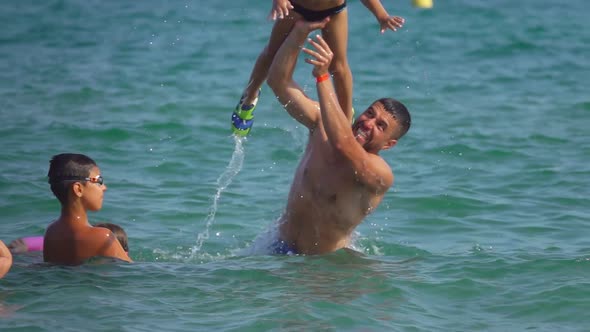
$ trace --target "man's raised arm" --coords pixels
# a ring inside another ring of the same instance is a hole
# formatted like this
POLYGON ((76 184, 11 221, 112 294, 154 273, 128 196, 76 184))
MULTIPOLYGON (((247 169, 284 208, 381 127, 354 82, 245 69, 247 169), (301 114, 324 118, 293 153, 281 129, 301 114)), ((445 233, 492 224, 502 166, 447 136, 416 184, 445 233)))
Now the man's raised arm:
POLYGON ((293 79, 293 74, 300 50, 305 41, 308 34, 313 30, 323 28, 329 20, 329 17, 320 22, 309 23, 297 22, 287 38, 283 43, 275 56, 269 71, 268 84, 272 89, 280 102, 292 117, 310 129, 316 128, 320 116, 318 103, 307 97, 299 85, 293 79))
POLYGON ((349 162, 357 180, 379 194, 385 191, 393 184, 393 175, 390 168, 381 158, 367 152, 356 140, 349 121, 340 108, 328 71, 329 65, 333 57, 333 53, 324 39, 319 34, 315 40, 308 40, 314 49, 303 48, 303 52, 311 56, 305 61, 314 66, 312 73, 316 78, 322 123, 330 144, 349 162))

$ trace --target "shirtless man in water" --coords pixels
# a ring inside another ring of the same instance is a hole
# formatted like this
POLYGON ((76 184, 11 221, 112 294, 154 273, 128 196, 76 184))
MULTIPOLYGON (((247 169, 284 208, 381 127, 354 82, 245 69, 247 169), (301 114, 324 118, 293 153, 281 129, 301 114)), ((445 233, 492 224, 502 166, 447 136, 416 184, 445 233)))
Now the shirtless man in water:
POLYGON ((101 227, 94 227, 88 223, 87 211, 99 211, 102 206, 104 193, 107 188, 103 181, 100 170, 95 161, 87 156, 80 154, 65 153, 54 156, 51 161, 48 176, 52 191, 61 204, 61 213, 58 219, 49 225, 44 235, 43 254, 45 262, 62 265, 78 265, 93 257, 109 257, 129 262, 131 260, 111 230, 101 227))
POLYGON ((268 83, 289 114, 309 129, 309 141, 294 177, 285 213, 281 218, 279 226, 279 238, 270 250, 278 254, 319 254, 328 253, 346 247, 355 228, 379 205, 388 189, 392 186, 394 178, 391 168, 379 155, 380 151, 390 149, 408 131, 411 121, 410 114, 404 105, 398 101, 390 98, 377 99, 356 119, 351 128, 350 121, 342 110, 337 98, 329 73, 329 67, 333 57, 333 53, 326 42, 320 35, 308 40, 314 49, 302 48, 309 33, 316 29, 322 29, 329 21, 330 17, 318 22, 298 21, 276 55, 270 69, 268 83), (309 98, 292 78, 300 49, 310 57, 305 61, 313 66, 312 74, 316 77, 319 103, 309 98))

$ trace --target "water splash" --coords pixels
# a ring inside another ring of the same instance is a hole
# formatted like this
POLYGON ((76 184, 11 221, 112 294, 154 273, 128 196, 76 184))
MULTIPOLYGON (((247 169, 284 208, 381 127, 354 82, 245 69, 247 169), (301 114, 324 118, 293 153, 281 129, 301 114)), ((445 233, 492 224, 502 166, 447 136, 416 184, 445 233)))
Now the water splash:
POLYGON ((205 240, 209 239, 209 230, 214 221, 216 213, 218 209, 218 202, 223 191, 230 185, 232 181, 242 168, 244 157, 243 142, 245 138, 234 135, 235 147, 229 163, 224 172, 221 174, 217 180, 217 190, 212 200, 212 204, 209 209, 209 212, 205 219, 205 230, 198 234, 196 244, 192 249, 192 253, 191 258, 193 258, 196 253, 199 252, 205 240))

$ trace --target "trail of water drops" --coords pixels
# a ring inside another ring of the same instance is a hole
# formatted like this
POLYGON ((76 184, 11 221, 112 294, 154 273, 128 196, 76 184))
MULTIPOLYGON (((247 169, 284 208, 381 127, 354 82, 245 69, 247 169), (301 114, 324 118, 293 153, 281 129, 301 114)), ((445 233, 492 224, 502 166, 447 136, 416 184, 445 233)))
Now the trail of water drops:
POLYGON ((198 234, 195 246, 192 249, 192 253, 191 258, 193 258, 196 253, 199 252, 203 244, 209 237, 209 230, 215 219, 215 216, 218 209, 218 202, 223 192, 231 183, 235 177, 241 170, 243 165, 244 157, 243 143, 245 138, 234 135, 235 147, 231 158, 228 165, 223 173, 219 177, 217 180, 217 188, 207 215, 205 219, 205 229, 198 234))

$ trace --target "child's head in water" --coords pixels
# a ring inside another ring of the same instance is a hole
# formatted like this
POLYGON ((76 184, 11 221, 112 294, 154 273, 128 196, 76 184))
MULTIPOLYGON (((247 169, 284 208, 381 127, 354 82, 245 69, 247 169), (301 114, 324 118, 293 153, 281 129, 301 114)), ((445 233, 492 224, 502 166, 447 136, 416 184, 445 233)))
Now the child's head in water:
POLYGON ((112 231, 121 245, 125 252, 129 253, 128 244, 128 238, 126 233, 123 228, 118 225, 111 223, 98 223, 93 226, 96 227, 101 227, 106 228, 112 231))

